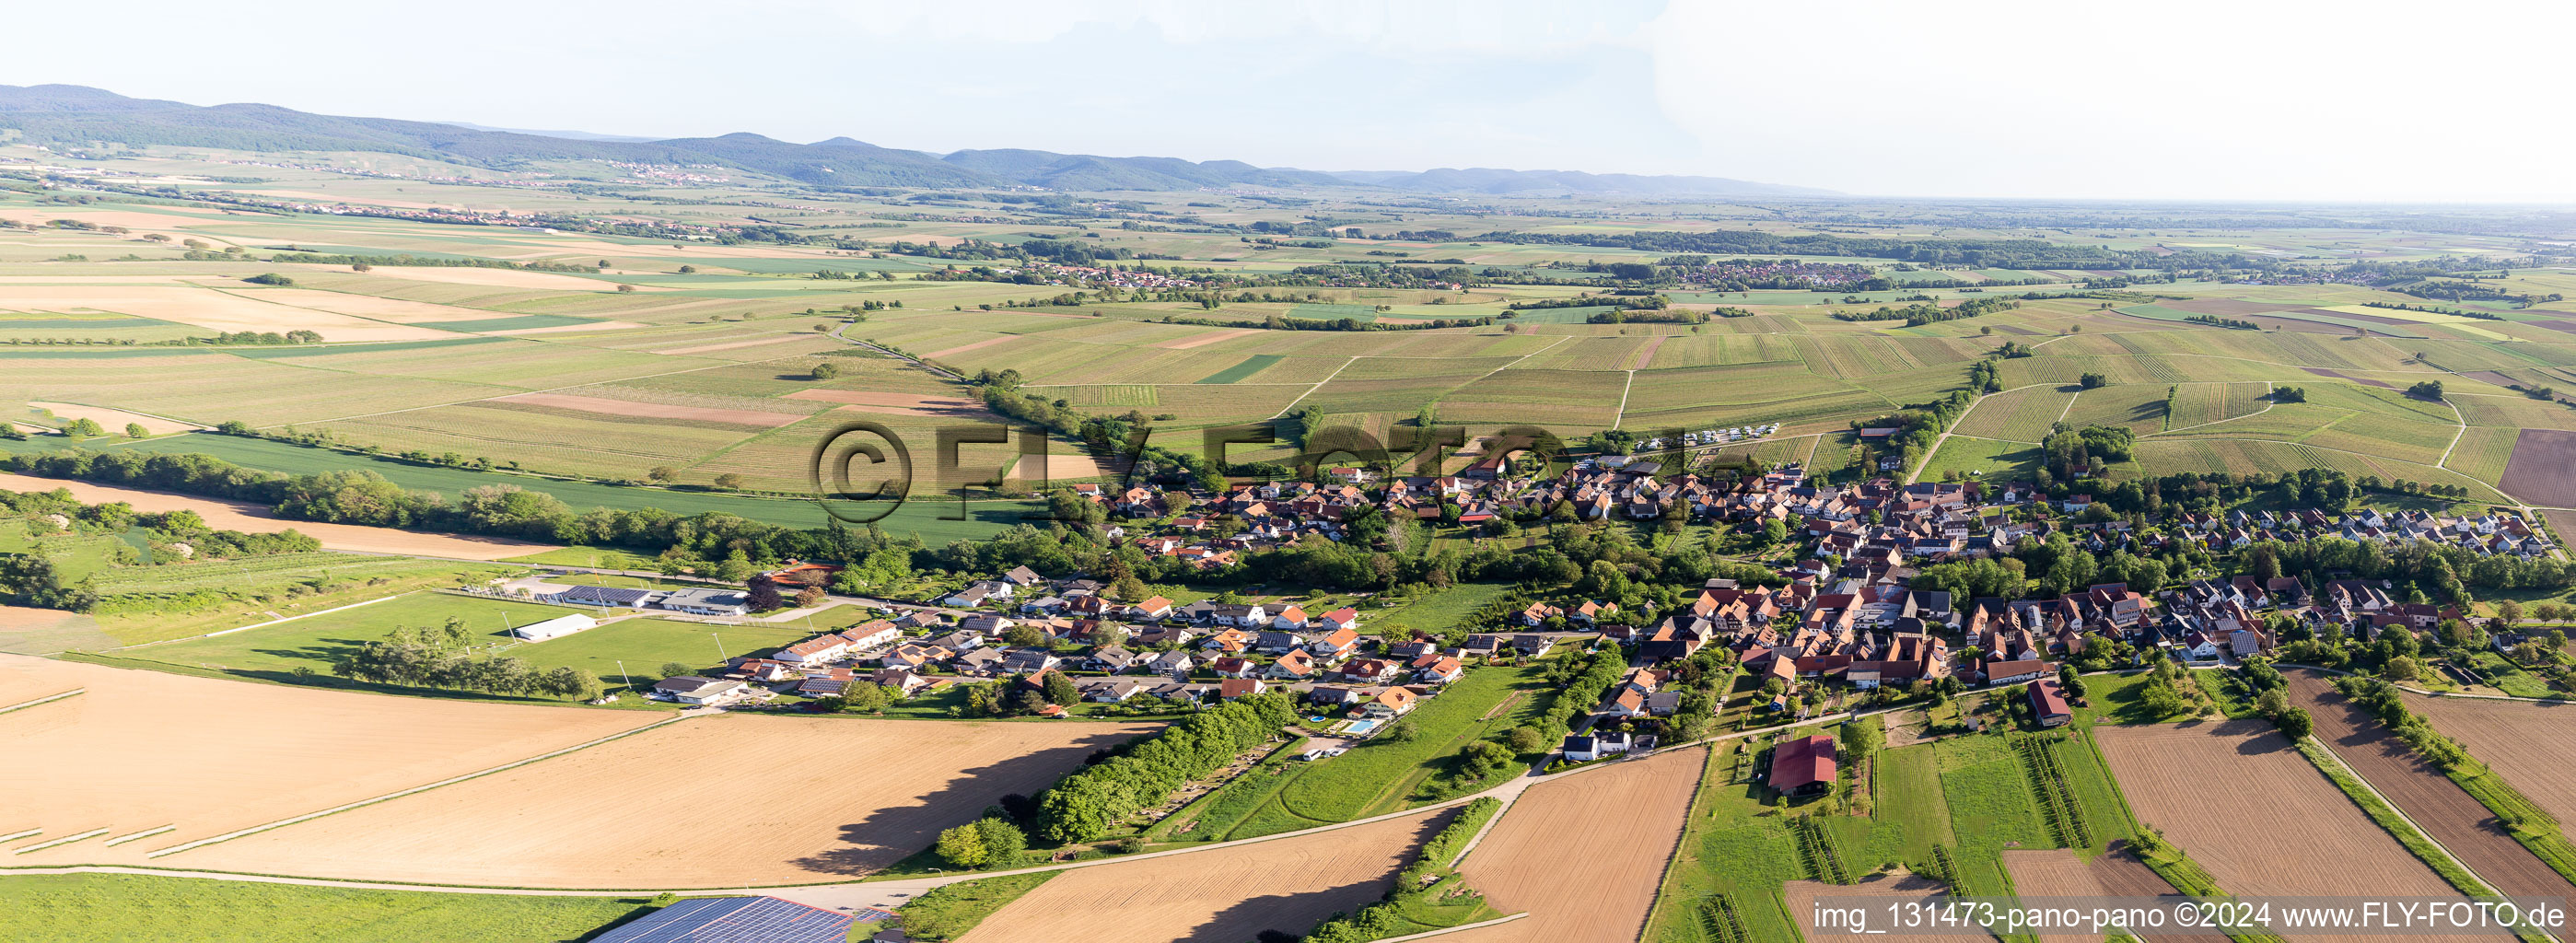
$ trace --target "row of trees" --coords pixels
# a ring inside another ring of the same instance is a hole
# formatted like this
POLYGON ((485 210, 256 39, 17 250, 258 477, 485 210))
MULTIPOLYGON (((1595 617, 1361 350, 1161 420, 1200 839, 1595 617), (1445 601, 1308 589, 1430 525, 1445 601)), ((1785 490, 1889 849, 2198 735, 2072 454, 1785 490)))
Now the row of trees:
POLYGON ((451 618, 438 629, 398 626, 384 639, 365 643, 334 661, 333 671, 340 676, 364 682, 473 691, 514 696, 540 695, 583 700, 599 698, 604 686, 590 671, 564 666, 545 672, 522 659, 474 653, 470 648, 471 636, 461 619, 451 618))
POLYGON ((1273 692, 1244 697, 1179 721, 1152 736, 1127 743, 1107 758, 1067 775, 1037 799, 1038 834, 1053 842, 1077 842, 1098 839, 1128 815, 1160 801, 1190 781, 1209 774, 1245 752, 1265 743, 1298 717, 1296 708, 1285 693, 1273 692))

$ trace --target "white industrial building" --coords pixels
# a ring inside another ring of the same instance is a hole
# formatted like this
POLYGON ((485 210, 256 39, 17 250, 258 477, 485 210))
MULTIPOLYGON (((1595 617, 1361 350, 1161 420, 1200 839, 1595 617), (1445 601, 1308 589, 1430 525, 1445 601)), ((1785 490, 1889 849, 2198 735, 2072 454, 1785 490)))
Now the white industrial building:
POLYGON ((515 627, 510 632, 517 637, 529 641, 542 641, 594 628, 600 623, 587 614, 574 613, 515 627))

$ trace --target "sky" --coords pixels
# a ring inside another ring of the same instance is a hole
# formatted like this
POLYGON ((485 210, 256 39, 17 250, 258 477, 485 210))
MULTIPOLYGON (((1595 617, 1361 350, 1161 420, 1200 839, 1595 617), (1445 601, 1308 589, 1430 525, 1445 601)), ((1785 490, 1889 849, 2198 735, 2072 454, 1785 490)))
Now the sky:
POLYGON ((2309 201, 2576 201, 2576 121, 2565 120, 2563 39, 2576 24, 2576 3, 2455 0, 2438 5, 2292 0, 2167 0, 2154 4, 2067 3, 2059 0, 1672 2, 988 0, 974 3, 774 2, 444 2, 432 8, 275 0, 257 6, 126 0, 109 20, 78 4, 21 5, 10 18, 20 42, 0 62, 0 84, 68 83, 198 104, 255 101, 313 112, 660 137, 752 132, 799 142, 838 136, 930 152, 999 147, 1213 159, 1321 170, 1407 170, 1471 166, 1728 177, 1880 196, 2309 201))

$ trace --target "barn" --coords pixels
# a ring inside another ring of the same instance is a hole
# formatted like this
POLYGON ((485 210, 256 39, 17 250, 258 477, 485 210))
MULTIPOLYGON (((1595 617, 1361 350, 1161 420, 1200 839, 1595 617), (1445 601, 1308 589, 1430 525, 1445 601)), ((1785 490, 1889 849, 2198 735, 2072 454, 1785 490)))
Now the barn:
POLYGON ((1775 749, 1768 779, 1769 786, 1785 795, 1794 796, 1815 794, 1830 790, 1836 780, 1835 739, 1829 735, 1819 734, 1781 742, 1775 749))

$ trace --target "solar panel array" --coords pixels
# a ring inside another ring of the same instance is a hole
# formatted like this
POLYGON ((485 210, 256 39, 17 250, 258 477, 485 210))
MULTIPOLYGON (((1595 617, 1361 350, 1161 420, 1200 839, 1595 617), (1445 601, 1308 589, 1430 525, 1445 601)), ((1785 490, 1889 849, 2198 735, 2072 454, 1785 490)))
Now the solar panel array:
POLYGON ((647 598, 656 594, 654 590, 587 586, 575 586, 554 595, 556 599, 569 602, 594 603, 628 607, 640 607, 647 598))
POLYGON ((854 917, 775 898, 765 897, 686 898, 614 929, 594 939, 594 943, 845 943, 854 917))

